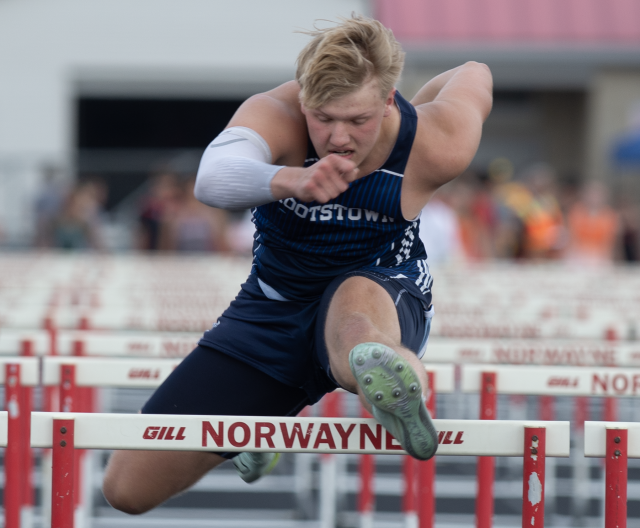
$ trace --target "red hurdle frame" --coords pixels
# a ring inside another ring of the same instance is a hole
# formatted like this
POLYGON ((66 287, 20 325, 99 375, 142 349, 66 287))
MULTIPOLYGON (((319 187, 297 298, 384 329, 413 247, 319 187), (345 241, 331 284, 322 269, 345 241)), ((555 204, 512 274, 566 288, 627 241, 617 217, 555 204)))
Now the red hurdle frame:
POLYGON ((5 485, 4 492, 5 528, 20 528, 20 523, 23 483, 22 462, 23 454, 21 432, 22 422, 21 417, 24 411, 20 378, 20 364, 6 364, 5 369, 5 403, 8 414, 8 441, 5 453, 5 482, 12 485, 5 485))
POLYGON ((67 420, 55 419, 53 423, 53 461, 52 496, 51 528, 73 528, 74 524, 75 496, 75 459, 74 436, 74 420, 67 420))
MULTIPOLYGON (((424 461, 418 461, 409 456, 405 456, 403 462, 404 491, 402 499, 402 512, 406 518, 417 518, 419 528, 433 528, 435 516, 435 459, 424 461)), ((375 495, 373 487, 375 472, 375 461, 372 455, 361 455, 359 468, 360 480, 360 489, 357 502, 359 515, 365 520, 361 522, 362 526, 371 524, 375 501, 375 495)), ((436 418, 436 394, 435 390, 430 389, 426 403, 427 408, 432 418, 436 418)), ((435 387, 435 372, 427 370, 428 387, 435 387)), ((361 416, 370 419, 370 415, 363 407, 361 416)), ((406 524, 414 524, 410 519, 406 524)))
MULTIPOLYGON (((4 492, 5 528, 20 528, 23 507, 31 507, 34 503, 34 494, 32 478, 33 468, 33 462, 32 451, 28 440, 30 436, 30 413, 32 409, 33 391, 32 387, 24 385, 21 364, 17 363, 5 363, 5 405, 8 412, 8 443, 5 454, 5 485, 4 492)), ((21 353, 24 357, 33 355, 33 343, 29 340, 21 342, 21 353)))
MULTIPOLYGON (((477 468, 476 520, 476 528, 491 528, 493 523, 494 499, 495 461, 494 457, 478 457, 477 468)), ((480 420, 495 420, 497 415, 497 408, 496 385, 497 376, 495 372, 481 372, 481 379, 480 408, 480 420)))
POLYGON ((627 491, 628 431, 624 429, 606 429, 606 440, 605 485, 606 489, 605 496, 605 528, 626 528, 627 522, 627 491))
MULTIPOLYGON (((73 528, 76 484, 74 480, 75 449, 74 420, 53 417, 51 443, 53 450, 53 473, 52 528, 73 528)), ((523 511, 522 524, 523 528, 542 528, 544 524, 544 485, 546 453, 546 428, 542 425, 529 426, 522 424, 524 445, 522 453, 524 457, 523 492, 523 511)), ((617 454, 619 463, 623 465, 627 458, 617 454)), ((617 443, 625 448, 622 441, 617 443)))
MULTIPOLYGON (((435 513, 436 509, 435 498, 435 457, 427 461, 422 461, 417 463, 418 468, 417 483, 419 528, 433 528, 435 520, 435 513)), ((433 390, 429 390, 426 406, 432 418, 436 419, 436 392, 433 390)), ((430 388, 435 387, 435 373, 431 371, 427 371, 428 384, 430 388)))

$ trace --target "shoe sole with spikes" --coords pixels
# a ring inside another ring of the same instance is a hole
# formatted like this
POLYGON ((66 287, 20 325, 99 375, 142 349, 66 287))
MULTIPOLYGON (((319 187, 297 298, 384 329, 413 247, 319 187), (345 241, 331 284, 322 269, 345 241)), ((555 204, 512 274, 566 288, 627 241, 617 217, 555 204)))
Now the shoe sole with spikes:
POLYGON ((420 382, 416 373, 409 363, 392 349, 378 343, 363 343, 354 347, 349 356, 350 367, 366 399, 372 406, 373 415, 383 427, 389 431, 410 455, 420 460, 427 460, 435 455, 438 445, 436 431, 423 399, 420 382))

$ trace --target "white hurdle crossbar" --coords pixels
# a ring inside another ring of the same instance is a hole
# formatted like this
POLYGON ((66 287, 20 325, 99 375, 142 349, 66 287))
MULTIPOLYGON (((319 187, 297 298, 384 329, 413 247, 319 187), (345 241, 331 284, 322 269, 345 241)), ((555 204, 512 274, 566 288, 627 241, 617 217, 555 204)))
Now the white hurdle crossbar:
MULTIPOLYGON (((64 413, 38 413, 32 413, 31 442, 32 447, 53 448, 52 525, 58 528, 73 527, 74 485, 74 449, 124 449, 143 450, 292 452, 382 454, 404 454, 402 447, 375 420, 344 418, 303 418, 211 416, 143 415, 64 413)), ((438 455, 505 456, 525 456, 525 472, 523 480, 523 526, 544 526, 544 457, 567 457, 569 453, 569 422, 450 420, 434 420, 438 431, 451 431, 450 441, 440 444, 438 455)))
POLYGON ((530 338, 529 339, 480 337, 476 338, 445 338, 433 336, 429 338, 429 346, 427 355, 428 361, 446 363, 482 363, 512 365, 540 365, 555 366, 570 365, 575 366, 640 367, 640 349, 636 341, 584 339, 530 338))
POLYGON ((521 365, 483 365, 471 364, 462 366, 462 392, 481 392, 481 373, 486 372, 496 373, 495 391, 499 394, 566 396, 640 397, 640 369, 596 367, 521 365))
POLYGON ((56 386, 61 384, 63 374, 61 366, 74 366, 74 385, 80 387, 95 387, 150 388, 158 387, 183 359, 181 358, 175 359, 153 358, 108 358, 65 356, 43 357, 42 382, 44 386, 56 386))
POLYGON ((8 411, 0 411, 0 447, 7 447, 8 443, 8 411))

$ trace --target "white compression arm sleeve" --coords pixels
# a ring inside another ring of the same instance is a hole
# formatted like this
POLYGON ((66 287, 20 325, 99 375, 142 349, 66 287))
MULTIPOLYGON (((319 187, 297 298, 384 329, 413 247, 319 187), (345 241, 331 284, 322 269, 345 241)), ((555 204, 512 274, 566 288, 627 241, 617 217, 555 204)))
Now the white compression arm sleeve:
POLYGON ((207 148, 201 160, 197 175, 194 192, 196 198, 204 204, 223 209, 244 209, 275 201, 270 186, 271 180, 283 166, 271 166, 272 156, 268 144, 257 132, 245 127, 232 127, 222 132, 207 148))

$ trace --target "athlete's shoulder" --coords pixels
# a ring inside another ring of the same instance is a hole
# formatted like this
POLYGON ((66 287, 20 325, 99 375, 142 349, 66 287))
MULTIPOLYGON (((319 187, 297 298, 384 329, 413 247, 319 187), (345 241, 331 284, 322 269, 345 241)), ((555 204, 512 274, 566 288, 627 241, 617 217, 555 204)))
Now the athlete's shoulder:
POLYGON ((303 160, 307 145, 307 130, 305 118, 301 111, 298 97, 299 89, 297 82, 289 81, 269 91, 252 96, 241 105, 229 123, 227 127, 240 126, 251 128, 261 135, 270 146, 275 164, 297 165, 300 156, 303 160))

